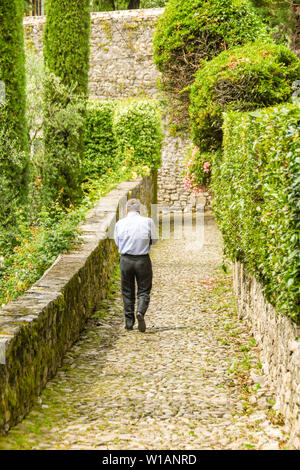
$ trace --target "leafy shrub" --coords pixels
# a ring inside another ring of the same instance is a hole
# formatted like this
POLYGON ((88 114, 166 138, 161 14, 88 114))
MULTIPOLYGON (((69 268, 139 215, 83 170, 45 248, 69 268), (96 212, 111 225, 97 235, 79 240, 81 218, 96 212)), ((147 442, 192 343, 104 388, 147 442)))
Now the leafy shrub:
POLYGON ((300 210, 299 203, 300 181, 300 107, 296 104, 285 104, 277 107, 246 113, 231 112, 226 115, 224 123, 224 152, 221 162, 213 168, 213 191, 215 196, 214 205, 217 221, 222 232, 227 252, 232 259, 236 259, 246 264, 247 270, 251 273, 262 283, 266 297, 278 310, 286 313, 295 321, 300 322, 300 281, 299 277, 300 255, 300 210))
POLYGON ((116 102, 108 101, 93 100, 88 103, 86 124, 85 131, 85 152, 83 160, 83 173, 85 177, 100 176, 104 174, 109 169, 115 169, 117 165, 116 152, 117 145, 115 136, 112 128, 113 122, 113 118, 116 102))
POLYGON ((191 89, 191 101, 190 112, 193 141, 204 150, 216 149, 221 146, 222 138, 222 112, 231 110, 248 111, 281 103, 289 100, 293 92, 293 82, 300 77, 300 60, 287 47, 270 42, 266 43, 260 41, 241 47, 237 47, 229 51, 224 52, 209 62, 197 72, 194 83, 191 89))
POLYGON ((161 158, 162 135, 160 115, 158 107, 156 103, 148 100, 131 100, 120 102, 115 111, 113 123, 113 129, 117 143, 117 155, 118 159, 128 166, 137 165, 147 166, 152 169, 156 169, 160 166, 161 158))
MULTIPOLYGON (((171 0, 166 5, 165 11, 158 24, 154 40, 154 60, 163 75, 162 80, 163 89, 182 99, 184 104, 188 105, 188 93, 183 93, 182 90, 193 83, 195 73, 202 65, 203 60, 209 60, 231 47, 244 44, 266 35, 266 28, 247 1, 242 0, 171 0)), ((178 120, 182 119, 181 112, 178 120)))
POLYGON ((212 157, 212 153, 204 153, 200 152, 199 147, 193 146, 189 152, 188 151, 186 168, 184 172, 184 185, 186 190, 190 191, 194 194, 200 193, 207 189, 210 183, 211 173, 212 157))
POLYGON ((32 148, 36 139, 41 138, 43 125, 43 112, 44 104, 43 100, 44 86, 44 81, 46 77, 46 70, 43 62, 43 58, 34 51, 32 47, 26 50, 26 64, 25 62, 26 70, 26 115, 28 134, 28 139, 30 147, 32 148))
POLYGON ((0 127, 0 213, 0 253, 3 254, 17 244, 16 239, 19 228, 18 215, 25 204, 20 204, 20 194, 22 190, 24 171, 27 167, 28 163, 28 152, 21 151, 18 144, 12 140, 10 132, 0 127))
POLYGON ((80 186, 82 179, 82 173, 81 162, 82 156, 81 152, 82 130, 84 129, 85 101, 83 97, 74 92, 74 86, 70 87, 62 84, 61 79, 52 73, 47 73, 44 84, 45 103, 44 114, 44 161, 42 170, 43 198, 45 206, 59 199, 62 205, 67 207, 74 203, 78 202, 81 196, 81 191, 80 186))

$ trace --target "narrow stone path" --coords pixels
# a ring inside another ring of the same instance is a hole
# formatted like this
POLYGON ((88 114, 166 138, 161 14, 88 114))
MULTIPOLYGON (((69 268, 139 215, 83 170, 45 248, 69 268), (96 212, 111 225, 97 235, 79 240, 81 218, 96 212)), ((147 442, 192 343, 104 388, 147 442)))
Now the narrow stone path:
POLYGON ((90 320, 80 339, 68 353, 56 377, 50 381, 30 414, 6 436, 0 439, 0 449, 253 449, 272 449, 287 448, 284 427, 272 408, 272 394, 263 384, 257 348, 247 328, 236 316, 230 273, 226 275, 222 269, 222 240, 212 217, 206 215, 204 248, 193 241, 185 239, 162 240, 152 250, 154 285, 150 307, 147 314, 147 332, 143 335, 136 329, 130 333, 124 330, 118 280, 117 289, 90 320))

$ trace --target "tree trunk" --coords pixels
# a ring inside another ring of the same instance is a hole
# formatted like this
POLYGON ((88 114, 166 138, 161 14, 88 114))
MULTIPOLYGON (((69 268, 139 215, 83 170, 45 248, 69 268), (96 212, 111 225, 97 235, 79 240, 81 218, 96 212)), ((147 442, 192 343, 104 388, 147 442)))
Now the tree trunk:
POLYGON ((128 9, 139 9, 140 5, 140 0, 129 0, 128 7, 128 9))

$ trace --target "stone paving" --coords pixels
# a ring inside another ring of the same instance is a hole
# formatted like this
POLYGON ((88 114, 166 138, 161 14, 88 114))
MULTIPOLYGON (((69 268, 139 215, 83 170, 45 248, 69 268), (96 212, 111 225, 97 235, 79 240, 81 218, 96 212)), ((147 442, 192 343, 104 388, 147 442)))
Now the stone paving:
POLYGON ((124 331, 118 275, 109 297, 89 321, 80 339, 68 353, 56 377, 50 381, 33 409, 25 419, 0 440, 0 449, 205 449, 288 449, 288 436, 282 419, 273 408, 272 391, 266 387, 255 342, 248 329, 236 316, 231 274, 223 272, 222 241, 212 217, 207 215, 205 226, 205 243, 202 248, 192 239, 177 239, 161 240, 152 250, 154 281, 150 308, 147 313, 147 331, 143 335, 136 328, 130 332, 124 331))

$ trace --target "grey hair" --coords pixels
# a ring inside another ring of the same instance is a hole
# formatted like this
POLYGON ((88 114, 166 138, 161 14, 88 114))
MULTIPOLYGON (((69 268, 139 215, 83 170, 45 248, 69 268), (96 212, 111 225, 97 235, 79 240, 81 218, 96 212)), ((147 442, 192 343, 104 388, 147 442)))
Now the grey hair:
POLYGON ((128 212, 130 211, 134 211, 139 212, 141 208, 141 204, 139 199, 131 199, 127 201, 126 207, 128 212))

